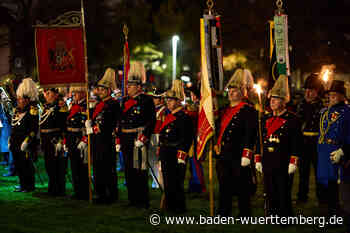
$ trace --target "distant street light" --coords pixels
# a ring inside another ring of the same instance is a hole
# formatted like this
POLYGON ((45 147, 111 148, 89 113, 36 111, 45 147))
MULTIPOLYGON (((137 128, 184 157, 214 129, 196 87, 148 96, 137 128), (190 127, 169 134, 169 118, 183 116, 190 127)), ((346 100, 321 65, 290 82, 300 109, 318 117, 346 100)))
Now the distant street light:
POLYGON ((177 47, 177 43, 180 39, 179 36, 175 35, 172 38, 172 43, 173 59, 173 67, 172 80, 174 81, 176 78, 176 63, 177 47))

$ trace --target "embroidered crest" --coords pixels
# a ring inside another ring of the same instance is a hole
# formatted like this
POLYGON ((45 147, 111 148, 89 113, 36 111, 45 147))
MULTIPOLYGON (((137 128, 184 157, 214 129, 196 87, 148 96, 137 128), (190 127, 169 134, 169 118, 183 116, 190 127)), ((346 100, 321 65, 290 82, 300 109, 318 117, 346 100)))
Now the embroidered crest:
POLYGON ((52 71, 53 70, 61 71, 65 71, 68 69, 73 70, 75 67, 75 62, 73 54, 73 48, 69 50, 68 50, 66 45, 64 41, 57 41, 55 47, 48 50, 49 63, 52 71))
POLYGON ((334 122, 339 118, 340 114, 340 113, 336 111, 336 112, 331 113, 330 121, 331 120, 333 122, 334 122))

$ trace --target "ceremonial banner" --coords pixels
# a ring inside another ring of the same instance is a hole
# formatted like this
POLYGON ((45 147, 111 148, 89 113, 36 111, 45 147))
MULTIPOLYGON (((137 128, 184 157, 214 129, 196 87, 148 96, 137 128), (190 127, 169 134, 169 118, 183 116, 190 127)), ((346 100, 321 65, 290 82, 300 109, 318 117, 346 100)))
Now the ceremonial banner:
POLYGON ((277 68, 279 74, 284 74, 288 76, 290 76, 289 54, 288 35, 288 19, 287 15, 281 14, 283 15, 275 15, 274 18, 274 34, 275 38, 274 39, 275 41, 277 68))
POLYGON ((208 71, 208 75, 210 86, 217 90, 223 90, 223 83, 224 79, 223 70, 222 44, 221 33, 221 24, 219 16, 209 15, 204 15, 203 19, 204 23, 204 28, 205 28, 203 36, 204 38, 206 57, 206 62, 208 71))
POLYGON ((85 85, 86 82, 85 77, 85 61, 83 33, 83 27, 78 27, 70 28, 38 27, 35 31, 35 41, 38 73, 41 87, 54 87, 72 85, 85 85))
POLYGON ((213 100, 211 88, 209 80, 210 70, 207 61, 209 60, 205 41, 205 34, 206 36, 205 29, 206 29, 204 19, 200 19, 200 24, 201 51, 202 76, 201 77, 201 95, 199 113, 198 117, 197 140, 197 148, 196 150, 197 154, 197 158, 200 159, 202 155, 203 151, 208 140, 213 136, 215 127, 214 123, 213 104, 213 100))
POLYGON ((288 24, 287 15, 274 15, 274 21, 269 21, 268 26, 268 37, 269 65, 270 67, 268 85, 268 91, 272 88, 275 82, 281 74, 290 75, 289 51, 288 32, 288 24))

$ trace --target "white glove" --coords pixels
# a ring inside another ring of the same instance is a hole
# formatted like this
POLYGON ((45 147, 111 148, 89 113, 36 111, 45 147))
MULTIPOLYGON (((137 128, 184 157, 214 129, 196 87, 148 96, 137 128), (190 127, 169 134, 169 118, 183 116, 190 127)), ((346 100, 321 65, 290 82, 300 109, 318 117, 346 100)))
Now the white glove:
POLYGON ((27 140, 24 140, 21 145, 21 151, 25 152, 27 149, 29 144, 27 140))
POLYGON ((68 146, 67 148, 66 144, 64 144, 63 147, 64 152, 68 152, 68 146))
POLYGON ((121 145, 120 144, 116 144, 115 147, 116 152, 120 152, 121 150, 121 145))
POLYGON ((79 141, 81 142, 77 145, 77 149, 81 151, 87 148, 87 144, 83 141, 79 141))
POLYGON ((155 134, 155 143, 154 141, 155 145, 153 146, 158 146, 159 144, 159 134, 155 134))
POLYGON ((250 159, 245 157, 242 157, 241 160, 241 166, 244 167, 248 167, 246 166, 250 165, 250 159))
POLYGON ((331 154, 330 159, 333 164, 339 163, 339 162, 341 158, 344 154, 343 150, 340 147, 339 149, 334 151, 330 153, 330 156, 331 154))
POLYGON ((92 121, 90 120, 86 120, 85 123, 86 131, 88 135, 91 134, 93 134, 92 121))
POLYGON ((59 143, 55 144, 55 156, 58 156, 61 151, 63 150, 63 146, 61 142, 57 142, 59 143))
POLYGON ((56 151, 62 151, 63 147, 62 143, 60 142, 59 142, 54 146, 56 147, 56 151))
POLYGON ((295 172, 297 168, 298 167, 294 164, 290 163, 288 169, 288 174, 292 174, 295 173, 295 172))
POLYGON ((260 173, 264 172, 262 170, 262 163, 261 162, 257 162, 255 165, 256 170, 260 173))
POLYGON ((178 164, 186 164, 184 160, 179 158, 178 159, 178 164))
POLYGON ((86 164, 88 163, 88 147, 87 147, 81 151, 81 158, 83 158, 83 163, 86 164))
POLYGON ((135 143, 135 147, 140 147, 144 146, 144 143, 142 141, 138 140, 136 140, 135 143))

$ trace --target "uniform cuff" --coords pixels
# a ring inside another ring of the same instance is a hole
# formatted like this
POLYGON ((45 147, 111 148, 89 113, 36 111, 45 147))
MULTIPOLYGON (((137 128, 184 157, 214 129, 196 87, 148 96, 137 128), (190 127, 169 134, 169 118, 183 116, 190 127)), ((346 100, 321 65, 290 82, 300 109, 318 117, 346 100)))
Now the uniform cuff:
POLYGON ((180 159, 184 161, 186 160, 188 154, 186 152, 179 150, 178 150, 177 154, 177 158, 180 159))
POLYGON ((93 130, 94 134, 96 134, 100 133, 100 128, 97 126, 93 126, 93 130))
POLYGON ((256 154, 254 157, 254 162, 256 163, 260 162, 260 164, 262 160, 262 156, 260 154, 256 154))
POLYGON ((245 157, 251 160, 253 155, 253 151, 247 148, 244 148, 242 153, 242 157, 245 157))
POLYGON ((290 164, 293 164, 297 166, 298 164, 298 157, 296 156, 291 156, 290 160, 290 164))
POLYGON ((82 141, 87 144, 88 142, 88 137, 87 136, 83 136, 81 140, 82 141))

